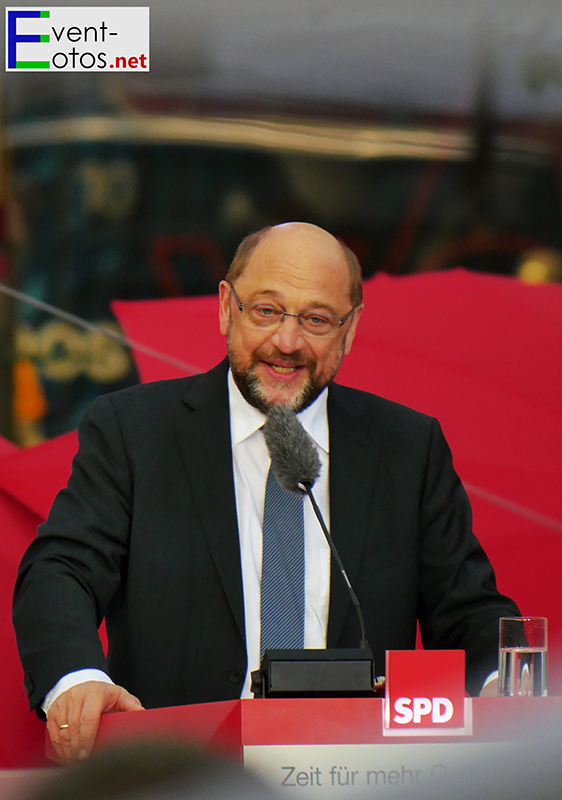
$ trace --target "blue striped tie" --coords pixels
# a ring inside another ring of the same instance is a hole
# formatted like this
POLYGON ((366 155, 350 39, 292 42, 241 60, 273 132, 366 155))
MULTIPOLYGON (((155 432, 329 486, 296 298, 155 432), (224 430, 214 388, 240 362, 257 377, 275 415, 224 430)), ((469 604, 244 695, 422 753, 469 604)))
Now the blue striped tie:
POLYGON ((261 591, 261 656, 267 648, 304 648, 304 579, 305 575, 303 497, 286 491, 280 487, 271 468, 268 474, 265 497, 263 524, 263 545, 261 591))

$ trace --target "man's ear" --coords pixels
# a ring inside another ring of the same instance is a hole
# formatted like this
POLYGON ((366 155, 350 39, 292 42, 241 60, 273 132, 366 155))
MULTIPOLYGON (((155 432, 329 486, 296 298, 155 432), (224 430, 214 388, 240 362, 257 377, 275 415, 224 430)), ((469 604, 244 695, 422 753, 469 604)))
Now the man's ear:
POLYGON ((364 309, 364 305, 362 304, 356 308, 353 313, 349 329, 344 340, 344 355, 346 355, 350 352, 355 336, 360 318, 364 309))
POLYGON ((219 319, 220 331, 222 335, 226 336, 229 330, 231 317, 230 302, 230 284, 224 280, 219 283, 219 319))

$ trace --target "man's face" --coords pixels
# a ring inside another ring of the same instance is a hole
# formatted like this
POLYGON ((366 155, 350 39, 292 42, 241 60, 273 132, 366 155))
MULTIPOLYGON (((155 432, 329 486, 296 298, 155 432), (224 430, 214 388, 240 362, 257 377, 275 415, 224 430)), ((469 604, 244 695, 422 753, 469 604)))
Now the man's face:
MULTIPOLYGON (((233 377, 246 400, 266 413, 272 405, 290 405, 296 412, 310 404, 336 374, 343 357, 350 350, 362 308, 357 309, 348 321, 330 338, 307 335, 295 317, 287 317, 275 331, 251 327, 238 308, 228 283, 222 282, 220 288, 220 331, 227 336, 229 357, 233 377)), ((351 310, 349 295, 349 270, 340 246, 333 237, 315 226, 294 223, 274 228, 256 248, 242 274, 235 282, 235 290, 242 303, 261 303, 277 307, 293 314, 308 312, 329 313, 341 318, 351 310)))

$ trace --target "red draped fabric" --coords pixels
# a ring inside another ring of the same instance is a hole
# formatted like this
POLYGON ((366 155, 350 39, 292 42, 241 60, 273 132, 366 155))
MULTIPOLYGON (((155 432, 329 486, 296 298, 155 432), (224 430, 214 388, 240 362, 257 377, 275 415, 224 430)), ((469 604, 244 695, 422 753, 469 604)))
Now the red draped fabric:
POLYGON ((15 636, 11 622, 11 601, 18 566, 26 548, 35 536, 37 525, 45 519, 57 491, 66 484, 70 472, 71 460, 77 448, 77 438, 74 432, 27 450, 20 450, 0 437, 0 651, 2 655, 2 676, 0 682, 0 768, 13 768, 41 763, 44 747, 45 725, 28 708, 27 697, 23 688, 23 672, 17 654, 15 636))

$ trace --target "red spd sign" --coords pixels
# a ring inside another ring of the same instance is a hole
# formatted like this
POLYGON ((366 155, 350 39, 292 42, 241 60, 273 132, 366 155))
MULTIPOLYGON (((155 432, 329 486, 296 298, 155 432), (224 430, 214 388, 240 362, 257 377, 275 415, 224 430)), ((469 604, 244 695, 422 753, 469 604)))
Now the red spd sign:
POLYGON ((388 736, 417 736, 472 735, 471 699, 465 697, 465 653, 461 650, 410 650, 406 651, 386 651, 386 681, 383 735, 388 736))

